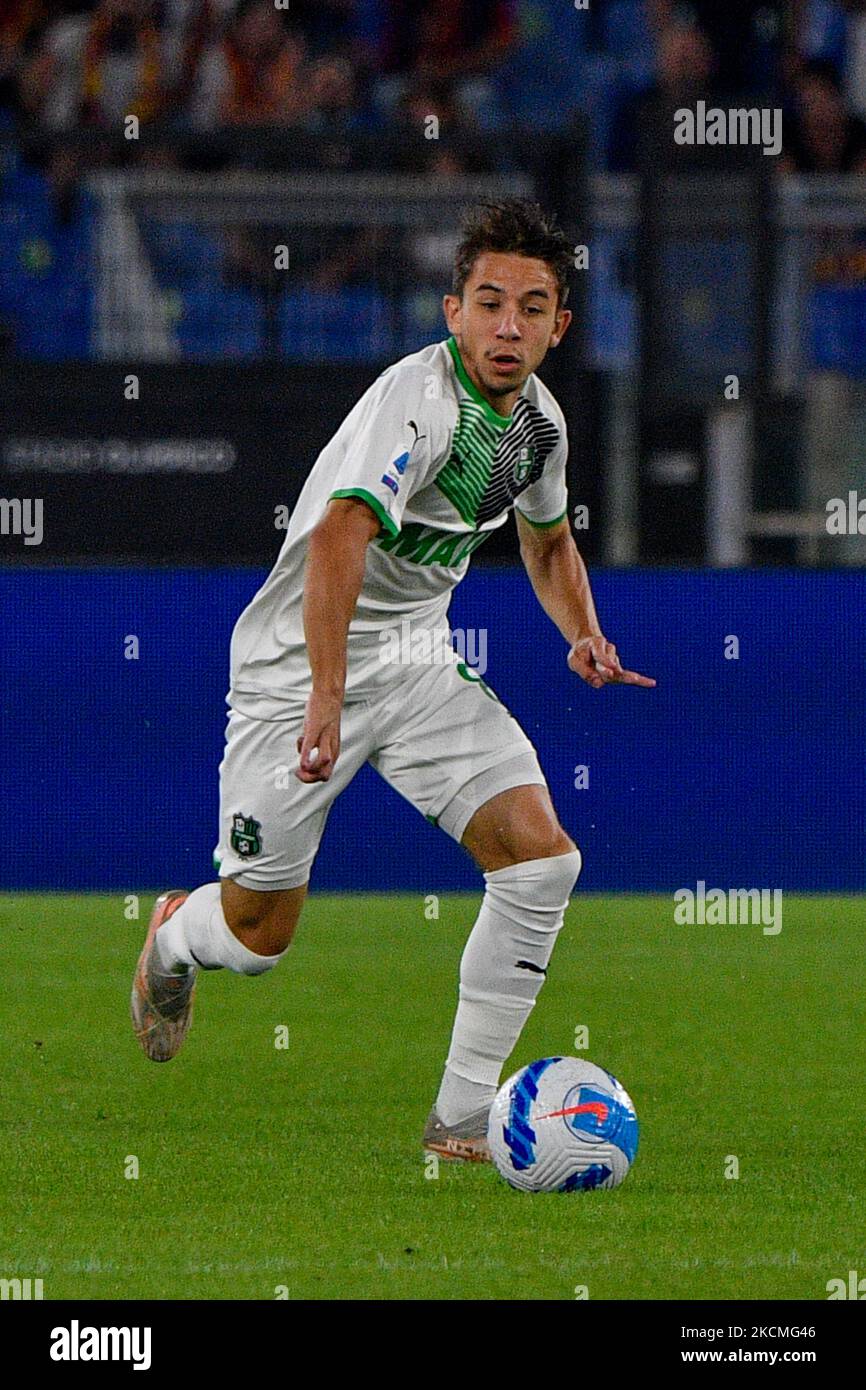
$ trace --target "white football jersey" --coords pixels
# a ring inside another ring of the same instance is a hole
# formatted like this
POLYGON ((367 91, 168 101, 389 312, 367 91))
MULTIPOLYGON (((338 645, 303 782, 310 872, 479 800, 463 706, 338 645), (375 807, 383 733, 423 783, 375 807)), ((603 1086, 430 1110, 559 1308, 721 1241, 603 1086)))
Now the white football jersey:
POLYGON ((383 372, 356 404, 316 460, 293 510, 284 543, 269 577, 237 621, 232 638, 230 705, 255 718, 279 719, 287 702, 308 694, 312 686, 301 614, 308 539, 332 498, 357 497, 366 501, 380 521, 380 531, 367 548, 365 575, 348 636, 346 696, 361 698, 398 674, 382 657, 383 633, 397 631, 408 618, 412 632, 445 628, 451 592, 467 571, 471 554, 505 521, 514 504, 531 523, 545 527, 565 517, 567 506, 565 475, 567 444, 565 421, 554 396, 534 374, 528 378, 509 418, 498 415, 468 378, 453 337, 404 358, 383 372))

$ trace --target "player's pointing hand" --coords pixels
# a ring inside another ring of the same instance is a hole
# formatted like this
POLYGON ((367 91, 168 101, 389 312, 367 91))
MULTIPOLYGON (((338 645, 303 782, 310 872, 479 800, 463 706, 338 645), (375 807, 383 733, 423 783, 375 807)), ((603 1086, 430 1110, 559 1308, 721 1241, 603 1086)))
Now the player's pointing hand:
POLYGON ((567 661, 569 667, 596 690, 609 683, 621 683, 649 688, 656 687, 656 681, 633 671, 625 670, 621 665, 614 645, 601 635, 579 638, 571 648, 567 661))

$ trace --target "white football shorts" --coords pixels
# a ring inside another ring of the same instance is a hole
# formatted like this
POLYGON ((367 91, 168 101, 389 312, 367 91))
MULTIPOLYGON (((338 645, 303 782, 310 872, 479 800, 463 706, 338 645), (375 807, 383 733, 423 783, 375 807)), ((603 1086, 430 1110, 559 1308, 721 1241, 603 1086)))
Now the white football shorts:
POLYGON ((293 774, 299 763, 296 742, 302 731, 306 700, 286 703, 286 718, 261 720, 231 708, 228 719, 225 751, 220 767, 220 842, 213 856, 220 876, 257 891, 288 889, 307 883, 332 802, 366 762, 427 818, 459 842, 474 812, 497 793, 521 785, 547 785, 533 745, 518 723, 483 680, 462 662, 416 666, 370 698, 345 702, 342 713, 340 754, 329 782, 304 784, 293 774))

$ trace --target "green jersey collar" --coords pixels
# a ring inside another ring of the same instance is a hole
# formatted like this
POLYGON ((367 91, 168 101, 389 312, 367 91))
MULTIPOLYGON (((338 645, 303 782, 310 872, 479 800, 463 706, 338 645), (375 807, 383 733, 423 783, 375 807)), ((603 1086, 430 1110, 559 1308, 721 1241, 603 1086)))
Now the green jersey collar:
POLYGON ((452 336, 446 341, 453 360, 458 380, 474 402, 480 405, 491 422, 500 427, 505 427, 511 423, 513 415, 503 416, 496 412, 490 404, 481 394, 469 377, 462 361, 456 339, 452 336))

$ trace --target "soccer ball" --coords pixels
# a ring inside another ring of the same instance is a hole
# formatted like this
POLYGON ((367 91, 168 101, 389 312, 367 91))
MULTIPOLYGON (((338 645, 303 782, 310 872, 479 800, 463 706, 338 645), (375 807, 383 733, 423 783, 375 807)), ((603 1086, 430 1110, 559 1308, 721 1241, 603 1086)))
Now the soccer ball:
POLYGON ((624 1181, 638 1147, 638 1123, 633 1103, 617 1079, 596 1064, 574 1057, 549 1057, 526 1065, 501 1086, 490 1110, 488 1139, 494 1164, 502 1177, 515 1188, 532 1192, 571 1192, 599 1187, 612 1188, 624 1181))

